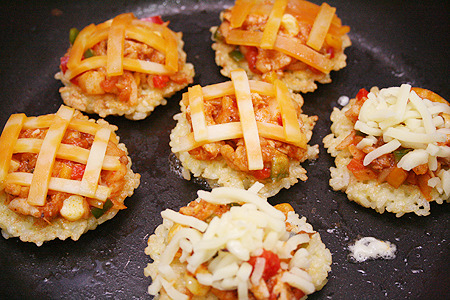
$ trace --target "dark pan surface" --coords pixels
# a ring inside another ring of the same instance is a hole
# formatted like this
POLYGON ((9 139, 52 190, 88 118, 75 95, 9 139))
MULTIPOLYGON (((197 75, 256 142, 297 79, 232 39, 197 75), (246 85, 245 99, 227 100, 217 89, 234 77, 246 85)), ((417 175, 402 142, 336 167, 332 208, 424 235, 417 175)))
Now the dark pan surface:
MULTIPOLYGON (((345 1, 329 1, 345 24, 350 25, 353 46, 347 50, 348 66, 342 71, 332 73, 332 82, 305 96, 304 112, 320 116, 311 142, 320 144, 321 152, 318 161, 305 164, 310 179, 269 199, 272 204, 288 202, 319 231, 324 242, 333 254, 333 264, 328 283, 323 290, 312 295, 310 299, 446 299, 449 294, 449 205, 432 205, 432 214, 424 218, 411 214, 398 219, 391 213, 379 214, 347 200, 344 194, 332 191, 328 185, 330 167, 334 162, 323 148, 322 139, 329 131, 329 116, 340 95, 354 96, 360 88, 396 86, 405 83, 430 89, 449 99, 450 93, 448 78, 449 60, 449 5, 442 1, 371 1, 349 0, 345 1), (378 260, 355 264, 348 260, 347 244, 360 236, 372 236, 397 244, 397 257, 392 260, 378 260)), ((166 208, 177 209, 195 199, 199 184, 182 179, 170 166, 169 132, 176 125, 171 117, 179 111, 180 92, 171 98, 168 105, 159 107, 146 120, 135 122, 116 117, 107 117, 108 121, 119 126, 118 134, 127 146, 133 161, 133 169, 142 175, 140 188, 124 203, 129 207, 95 230, 87 233, 76 242, 55 240, 38 247, 15 238, 7 240, 0 238, 0 299, 110 299, 151 299, 146 292, 151 279, 144 277, 143 270, 150 259, 144 254, 147 238, 161 221, 160 211, 166 208)), ((225 81, 215 64, 208 28, 219 23, 218 13, 232 1, 103 1, 2 1, 0 5, 0 89, 1 93, 0 126, 3 127, 10 114, 24 111, 28 116, 54 113, 62 103, 58 91, 61 84, 52 77, 58 71, 59 59, 68 48, 68 32, 71 27, 82 28, 91 23, 98 23, 124 12, 133 12, 139 17, 161 14, 165 20, 170 20, 172 30, 184 32, 185 49, 196 70, 195 83, 204 85, 225 81)))

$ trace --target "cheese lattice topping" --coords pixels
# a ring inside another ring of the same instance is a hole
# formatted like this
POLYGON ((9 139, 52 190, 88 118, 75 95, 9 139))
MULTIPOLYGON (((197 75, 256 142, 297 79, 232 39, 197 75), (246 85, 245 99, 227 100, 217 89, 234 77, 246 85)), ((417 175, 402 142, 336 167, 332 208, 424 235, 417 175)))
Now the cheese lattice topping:
POLYGON ((177 275, 171 264, 176 257, 182 263, 186 264, 187 269, 201 285, 213 287, 220 290, 236 290, 239 299, 249 299, 248 289, 253 285, 258 285, 262 277, 265 263, 265 258, 258 256, 265 250, 273 252, 281 259, 288 262, 281 267, 280 280, 285 283, 301 290, 306 294, 312 294, 316 289, 311 277, 306 270, 309 263, 309 252, 305 247, 309 242, 314 232, 309 224, 303 223, 293 211, 288 212, 288 218, 280 211, 268 203, 266 199, 261 197, 256 194, 262 185, 257 184, 248 190, 224 187, 214 189, 210 192, 204 191, 198 191, 199 198, 214 204, 222 204, 240 203, 232 207, 219 217, 215 217, 208 223, 206 228, 196 229, 202 221, 166 209, 162 214, 165 222, 171 222, 173 228, 177 229, 164 250, 160 256, 157 275, 149 288, 149 293, 156 296, 162 288, 174 299, 189 299, 173 285, 177 275), (290 232, 286 228, 287 221, 296 223, 297 227, 290 232), (254 269, 248 261, 253 255, 258 257, 254 269), (202 272, 198 271, 202 265, 202 272))
MULTIPOLYGON (((419 97, 414 88, 407 84, 403 84, 399 87, 392 87, 370 92, 367 99, 362 106, 359 115, 358 120, 355 124, 354 129, 368 135, 356 147, 361 148, 373 144, 377 137, 381 137, 386 144, 373 150, 366 155, 363 163, 366 167, 375 159, 385 154, 390 153, 401 147, 411 150, 398 161, 397 166, 407 171, 426 163, 431 171, 437 171, 437 158, 443 158, 450 159, 450 148, 447 142, 450 136, 450 124, 446 121, 450 113, 450 105, 444 101, 433 101, 419 97)), ((445 191, 446 195, 450 195, 450 183, 448 179, 450 171, 442 169, 431 181, 430 185, 437 188, 439 192, 445 191)))
POLYGON ((2 190, 5 184, 16 184, 22 186, 29 187, 30 191, 27 200, 28 204, 35 206, 44 206, 46 202, 46 196, 49 191, 63 192, 81 196, 85 196, 105 202, 111 193, 110 187, 99 185, 100 179, 100 171, 105 170, 114 171, 120 169, 121 165, 118 156, 104 155, 109 142, 117 144, 118 140, 114 133, 108 128, 92 122, 73 118, 75 110, 62 105, 56 114, 28 118, 23 114, 12 115, 6 124, 0 139, 0 152, 3 157, 0 167, 1 183, 2 190), (52 177, 53 167, 55 159, 63 159, 86 165, 85 171, 81 181, 73 180, 64 178, 52 177), (81 132, 95 135, 94 142, 89 150, 78 146, 60 143, 67 129, 77 130, 81 132), (32 153, 37 154, 36 166, 32 174, 13 170, 11 160, 14 153, 32 153), (28 138, 19 138, 20 131, 31 129, 47 129, 44 139, 28 138))
POLYGON ((349 31, 349 26, 342 26, 341 22, 335 14, 336 9, 325 3, 321 6, 306 1, 276 0, 273 3, 269 2, 249 0, 236 1, 235 5, 231 10, 230 24, 222 24, 223 33, 228 44, 235 45, 241 45, 259 47, 263 49, 273 49, 283 53, 301 61, 312 67, 317 69, 324 73, 329 73, 334 67, 331 59, 320 52, 325 40, 331 45, 336 48, 341 47, 341 37, 349 31), (267 20, 263 31, 243 30, 242 27, 248 15, 253 13, 258 14, 268 14, 267 20), (311 25, 312 29, 308 36, 307 42, 302 41, 294 36, 298 34, 299 28, 298 22, 305 22, 311 25), (290 33, 296 33, 292 36, 286 36, 283 34, 279 34, 282 27, 290 33))
POLYGON ((183 101, 190 106, 193 133, 181 138, 177 147, 173 148, 173 152, 188 151, 208 143, 239 138, 244 138, 250 170, 258 170, 263 168, 259 136, 280 141, 306 149, 307 145, 307 137, 301 128, 303 125, 296 111, 289 91, 284 83, 278 80, 273 84, 248 79, 245 71, 239 69, 231 72, 233 81, 203 87, 197 86, 188 89, 188 93, 183 94, 183 101), (210 101, 228 95, 235 95, 240 117, 239 122, 207 125, 205 115, 204 101, 210 101), (256 121, 252 100, 252 92, 276 98, 283 122, 283 126, 275 124, 256 121))
POLYGON ((69 52, 69 59, 67 65, 68 69, 64 74, 69 80, 84 72, 105 66, 108 76, 115 76, 122 75, 124 70, 139 72, 148 74, 163 75, 175 74, 178 70, 178 55, 177 42, 173 32, 167 28, 167 24, 157 24, 139 20, 131 13, 126 13, 117 16, 113 19, 97 25, 92 24, 84 28, 78 35, 69 52), (161 52, 165 57, 165 63, 163 64, 137 59, 133 59, 124 57, 124 45, 125 39, 132 39, 145 44, 161 52), (85 52, 96 44, 104 40, 107 40, 107 54, 103 56, 94 56, 86 58, 83 57, 85 52))

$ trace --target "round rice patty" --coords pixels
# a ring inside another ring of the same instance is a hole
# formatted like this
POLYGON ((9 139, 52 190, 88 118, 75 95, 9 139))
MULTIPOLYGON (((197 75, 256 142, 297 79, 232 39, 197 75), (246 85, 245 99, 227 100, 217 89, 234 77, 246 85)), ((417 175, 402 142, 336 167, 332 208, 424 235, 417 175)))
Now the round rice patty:
POLYGON ((377 183, 375 179, 362 182, 358 181, 354 176, 346 167, 352 158, 350 152, 346 149, 341 151, 335 148, 353 129, 353 123, 343 114, 350 108, 350 103, 340 110, 335 107, 330 117, 332 123, 331 128, 332 134, 327 135, 323 140, 324 145, 327 150, 335 159, 335 167, 330 167, 331 177, 329 184, 335 191, 340 190, 346 193, 349 199, 365 207, 375 209, 379 214, 385 211, 395 213, 398 218, 407 213, 413 212, 420 216, 425 216, 430 214, 430 202, 436 201, 439 205, 445 201, 450 203, 450 198, 445 198, 445 194, 440 194, 434 187, 431 192, 431 201, 427 201, 423 196, 417 186, 403 184, 397 189, 385 182, 381 184, 377 183))
MULTIPOLYGON (((236 170, 228 166, 227 162, 221 156, 211 161, 205 161, 199 160, 190 155, 187 151, 174 153, 180 161, 183 168, 183 175, 185 179, 190 180, 190 171, 196 177, 205 179, 211 188, 221 186, 233 187, 247 189, 256 182, 255 178, 242 171, 236 170)), ((259 193, 261 195, 267 198, 276 194, 283 188, 287 189, 298 182, 298 179, 305 181, 307 180, 306 170, 300 164, 301 162, 290 159, 289 170, 289 176, 283 178, 275 181, 266 183, 259 193)), ((185 136, 191 132, 191 126, 186 117, 186 107, 181 100, 180 105, 182 112, 174 116, 177 124, 170 134, 170 145, 172 149, 177 145, 179 138, 185 136)), ((303 121, 308 142, 312 135, 312 130, 315 124, 313 117, 309 117, 304 114, 299 115, 303 121)), ((318 156, 319 150, 318 145, 311 146, 307 144, 307 154, 305 160, 315 160, 318 156)))
MULTIPOLYGON (((59 91, 64 102, 67 105, 90 114, 94 113, 103 118, 109 115, 113 115, 124 116, 129 119, 134 120, 140 120, 145 118, 150 115, 156 106, 168 104, 166 98, 170 97, 177 92, 185 88, 189 83, 179 84, 172 81, 168 82, 166 86, 162 89, 152 88, 147 85, 138 87, 138 97, 136 106, 131 106, 126 102, 120 101, 117 95, 112 94, 96 95, 85 94, 77 85, 66 79, 61 71, 55 75, 55 79, 60 80, 65 86, 60 88, 59 91)), ((178 45, 179 60, 184 61, 183 69, 178 72, 187 74, 188 78, 193 78, 195 75, 194 66, 190 63, 186 63, 186 54, 183 49, 184 44, 181 33, 175 33, 178 45)))
MULTIPOLYGON (((308 244, 305 248, 309 254, 309 267, 305 270, 311 277, 316 291, 321 290, 327 282, 327 276, 331 269, 332 257, 330 252, 322 241, 319 233, 315 232, 312 236, 308 244)), ((144 271, 145 276, 151 276, 154 281, 159 272, 158 267, 161 255, 170 241, 169 232, 174 222, 164 220, 163 224, 158 225, 154 232, 149 238, 145 253, 150 256, 153 262, 148 264, 144 271)), ((288 214, 286 222, 291 224, 291 228, 290 233, 309 232, 313 232, 313 227, 307 222, 305 217, 301 217, 291 210, 288 214)), ((186 285, 185 277, 184 276, 187 272, 185 263, 181 263, 176 259, 170 264, 177 276, 174 285, 178 290, 183 290, 186 285)), ((192 296, 191 300, 197 300, 201 299, 214 300, 219 299, 214 295, 210 293, 204 296, 192 296)), ((172 299, 165 293, 161 293, 155 297, 155 299, 164 300, 172 299)))
MULTIPOLYGON (((323 84, 332 82, 330 74, 327 74, 319 72, 314 72, 308 68, 304 70, 290 71, 283 71, 283 75, 280 79, 293 91, 305 93, 308 92, 312 92, 318 88, 316 82, 323 84)), ((212 48, 215 52, 215 58, 216 64, 222 68, 220 71, 223 76, 230 77, 230 72, 238 68, 241 68, 245 70, 250 79, 263 80, 262 76, 260 74, 256 74, 250 71, 247 61, 244 59, 238 62, 230 57, 229 53, 233 51, 236 47, 235 45, 231 45, 218 41, 217 41, 212 44, 212 48)), ((347 56, 343 53, 337 53, 335 57, 332 59, 334 66, 333 70, 336 71, 346 67, 346 60, 347 56)), ((343 44, 343 48, 349 47, 351 43, 348 35, 344 35, 343 44)), ((217 27, 212 27, 210 32, 214 33, 217 29, 217 27)))
MULTIPOLYGON (((91 214, 88 219, 82 219, 75 221, 69 221, 60 216, 52 220, 50 225, 43 221, 38 223, 35 217, 18 214, 9 209, 5 203, 6 199, 6 194, 2 191, 0 194, 0 224, 2 234, 4 238, 19 237, 23 242, 34 242, 37 246, 41 246, 43 242, 52 240, 57 238, 64 240, 70 237, 75 241, 79 239, 81 235, 85 233, 89 230, 93 230, 99 225, 115 216, 119 210, 111 208, 98 219, 91 214)), ((127 174, 124 176, 125 184, 120 196, 116 198, 123 204, 125 198, 132 196, 134 191, 140 184, 140 175, 134 173, 131 169, 131 158, 127 155, 128 160, 127 169, 127 174)), ((103 126, 108 126, 114 131, 118 129, 116 127, 101 119, 96 122, 103 126)), ((128 154, 127 147, 122 143, 118 143, 118 148, 128 154)))

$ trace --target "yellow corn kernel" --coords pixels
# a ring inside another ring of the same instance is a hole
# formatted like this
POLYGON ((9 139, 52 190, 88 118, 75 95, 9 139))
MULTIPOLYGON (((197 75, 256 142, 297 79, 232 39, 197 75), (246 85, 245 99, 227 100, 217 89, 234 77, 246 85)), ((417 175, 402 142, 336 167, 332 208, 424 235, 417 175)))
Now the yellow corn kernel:
POLYGON ((293 207, 288 203, 282 203, 274 206, 276 209, 284 213, 287 219, 287 216, 290 211, 294 211, 293 207))
POLYGON ((278 77, 277 73, 275 71, 271 71, 267 73, 264 73, 263 76, 263 80, 266 82, 271 83, 273 84, 278 77))
POLYGON ((210 289, 210 287, 208 286, 203 285, 198 282, 196 278, 189 273, 185 273, 185 279, 186 287, 193 295, 198 296, 206 296, 210 289))
POLYGON ((281 20, 281 27, 291 36, 296 36, 298 35, 300 31, 300 27, 295 17, 289 14, 284 14, 281 20))
POLYGON ((168 233, 168 235, 167 242, 169 243, 175 234, 181 229, 182 229, 183 226, 177 223, 175 223, 170 229, 168 233))
POLYGON ((59 177, 62 178, 68 179, 71 178, 72 170, 72 168, 67 165, 63 163, 61 169, 59 173, 59 177))
POLYGON ((70 221, 76 221, 82 218, 86 213, 86 207, 84 197, 82 197, 77 195, 73 195, 64 200, 63 205, 60 211, 61 216, 70 221))

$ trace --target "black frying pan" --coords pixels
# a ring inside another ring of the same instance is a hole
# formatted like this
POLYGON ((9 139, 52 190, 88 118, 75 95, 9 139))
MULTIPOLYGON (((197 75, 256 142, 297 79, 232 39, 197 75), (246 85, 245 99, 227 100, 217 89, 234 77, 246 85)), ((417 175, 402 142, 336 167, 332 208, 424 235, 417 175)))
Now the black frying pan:
MULTIPOLYGON (((330 167, 334 162, 323 148, 321 140, 329 131, 329 116, 340 95, 354 96, 360 88, 396 86, 407 83, 435 91, 448 100, 450 93, 448 81, 449 58, 449 4, 442 1, 369 1, 350 0, 346 1, 329 1, 345 24, 350 25, 353 46, 346 50, 348 67, 332 74, 333 83, 319 86, 316 92, 305 95, 304 112, 320 116, 311 142, 320 144, 321 152, 318 161, 305 164, 310 179, 282 192, 269 200, 273 204, 288 202, 317 229, 333 255, 333 264, 328 283, 323 290, 312 295, 311 299, 364 299, 397 298, 446 299, 449 294, 449 205, 431 205, 431 216, 421 217, 412 214, 397 218, 391 213, 379 214, 347 200, 344 194, 332 191, 328 185, 330 167), (397 257, 392 260, 378 260, 355 264, 348 260, 348 244, 359 236, 372 236, 393 242, 397 247, 397 257)), ((175 123, 171 117, 179 111, 180 91, 170 99, 168 105, 159 107, 146 120, 135 122, 116 117, 107 117, 108 122, 118 125, 121 141, 127 145, 133 161, 133 169, 142 175, 141 186, 126 202, 128 208, 95 230, 87 233, 76 242, 55 240, 38 247, 15 238, 7 240, 0 238, 0 299, 25 298, 150 299, 146 291, 151 279, 143 277, 143 269, 150 260, 144 253, 147 239, 161 221, 160 211, 166 208, 177 209, 195 198, 197 190, 204 186, 182 179, 170 166, 169 134, 175 123)), ((215 64, 208 28, 219 23, 218 13, 224 8, 231 5, 232 1, 105 1, 5 1, 0 4, 1 23, 0 48, 0 86, 1 96, 0 127, 4 125, 10 114, 24 111, 28 116, 55 112, 62 102, 57 89, 62 85, 52 77, 58 71, 59 59, 68 47, 68 32, 71 27, 82 28, 91 23, 97 24, 124 12, 133 12, 139 17, 162 15, 174 31, 183 31, 188 60, 196 66, 195 84, 205 85, 225 81, 215 64)))

